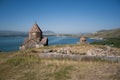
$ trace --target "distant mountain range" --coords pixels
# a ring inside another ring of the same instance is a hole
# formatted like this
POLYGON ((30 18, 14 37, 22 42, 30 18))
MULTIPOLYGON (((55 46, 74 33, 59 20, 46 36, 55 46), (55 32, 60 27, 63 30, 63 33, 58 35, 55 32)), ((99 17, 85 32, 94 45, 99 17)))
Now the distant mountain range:
POLYGON ((120 28, 118 28, 116 29, 105 30, 101 30, 94 33, 88 34, 85 36, 90 37, 103 38, 105 38, 116 37, 120 37, 120 28))
MULTIPOLYGON (((98 38, 103 38, 116 37, 120 37, 120 28, 116 28, 118 29, 103 30, 97 31, 93 33, 77 34, 58 34, 52 31, 43 31, 43 35, 46 36, 66 36, 77 37, 81 37, 79 36, 83 35, 87 37, 98 38)), ((12 31, 0 30, 0 37, 16 37, 20 36, 23 37, 27 37, 28 36, 28 32, 12 31)))
POLYGON ((43 31, 43 35, 56 35, 56 33, 52 31, 43 31))
POLYGON ((14 31, 2 30, 0 30, 0 37, 15 37, 22 36, 20 37, 28 36, 28 33, 26 32, 14 31))
MULTIPOLYGON (((28 36, 28 32, 24 32, 16 31, 12 31, 4 30, 0 30, 0 37, 16 37, 20 36, 21 37, 27 37, 28 36)), ((51 35, 55 35, 56 34, 52 31, 43 31, 43 35, 47 36, 51 35)))

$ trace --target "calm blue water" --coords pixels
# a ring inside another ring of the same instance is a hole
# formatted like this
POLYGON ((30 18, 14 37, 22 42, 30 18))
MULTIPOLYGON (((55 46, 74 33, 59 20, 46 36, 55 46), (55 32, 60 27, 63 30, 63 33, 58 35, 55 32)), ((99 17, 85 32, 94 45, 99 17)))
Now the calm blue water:
MULTIPOLYGON (((9 51, 15 51, 19 50, 19 47, 23 42, 25 38, 26 37, 0 37, 0 51, 6 52, 9 51)), ((51 37, 48 37, 49 42, 48 40, 49 43, 47 44, 52 45, 66 44, 77 44, 75 43, 79 42, 79 38, 64 37, 62 37, 50 36, 51 37)), ((91 43, 92 42, 97 40, 94 39, 87 39, 87 42, 91 43)))

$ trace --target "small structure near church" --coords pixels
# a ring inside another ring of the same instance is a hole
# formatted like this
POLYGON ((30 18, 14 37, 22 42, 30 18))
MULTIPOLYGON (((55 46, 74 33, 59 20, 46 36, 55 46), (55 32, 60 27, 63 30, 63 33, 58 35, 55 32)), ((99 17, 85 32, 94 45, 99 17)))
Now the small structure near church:
POLYGON ((80 38, 80 43, 86 43, 86 37, 82 36, 80 38))
POLYGON ((38 48, 43 46, 47 46, 48 44, 48 38, 47 37, 43 37, 42 32, 42 31, 39 27, 37 23, 35 23, 32 28, 29 32, 29 37, 25 39, 23 43, 20 47, 20 50, 22 50, 30 48, 38 48))

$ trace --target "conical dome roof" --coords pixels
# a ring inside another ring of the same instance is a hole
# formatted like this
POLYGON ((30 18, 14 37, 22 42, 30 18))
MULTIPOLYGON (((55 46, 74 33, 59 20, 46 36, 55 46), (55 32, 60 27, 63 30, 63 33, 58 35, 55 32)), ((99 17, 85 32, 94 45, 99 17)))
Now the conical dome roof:
POLYGON ((29 32, 42 32, 42 31, 39 27, 37 23, 35 23, 32 28, 29 32))

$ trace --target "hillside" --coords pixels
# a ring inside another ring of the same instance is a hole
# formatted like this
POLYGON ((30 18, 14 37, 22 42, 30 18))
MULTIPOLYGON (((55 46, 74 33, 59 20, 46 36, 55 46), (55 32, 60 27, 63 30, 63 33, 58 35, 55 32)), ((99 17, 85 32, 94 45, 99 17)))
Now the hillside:
POLYGON ((105 40, 98 42, 92 42, 91 44, 105 45, 110 45, 108 46, 116 47, 120 48, 120 28, 116 28, 118 29, 105 30, 101 30, 96 32, 95 33, 86 35, 87 37, 98 38, 99 39, 100 38, 105 40))
POLYGON ((120 37, 120 28, 116 28, 118 29, 105 30, 102 30, 95 32, 96 33, 85 35, 89 37, 104 38, 108 38, 115 37, 120 37))
POLYGON ((39 54, 47 50, 47 51, 51 49, 55 50, 68 47, 72 48, 73 54, 78 54, 82 53, 82 56, 84 52, 91 48, 102 47, 102 46, 83 45, 65 45, 63 46, 54 46, 44 47, 37 49, 31 49, 23 51, 14 52, 4 53, 0 53, 0 80, 119 80, 120 76, 120 62, 112 62, 99 60, 97 59, 93 61, 88 60, 90 59, 86 59, 79 61, 78 61, 67 59, 45 59, 39 57, 39 54))

